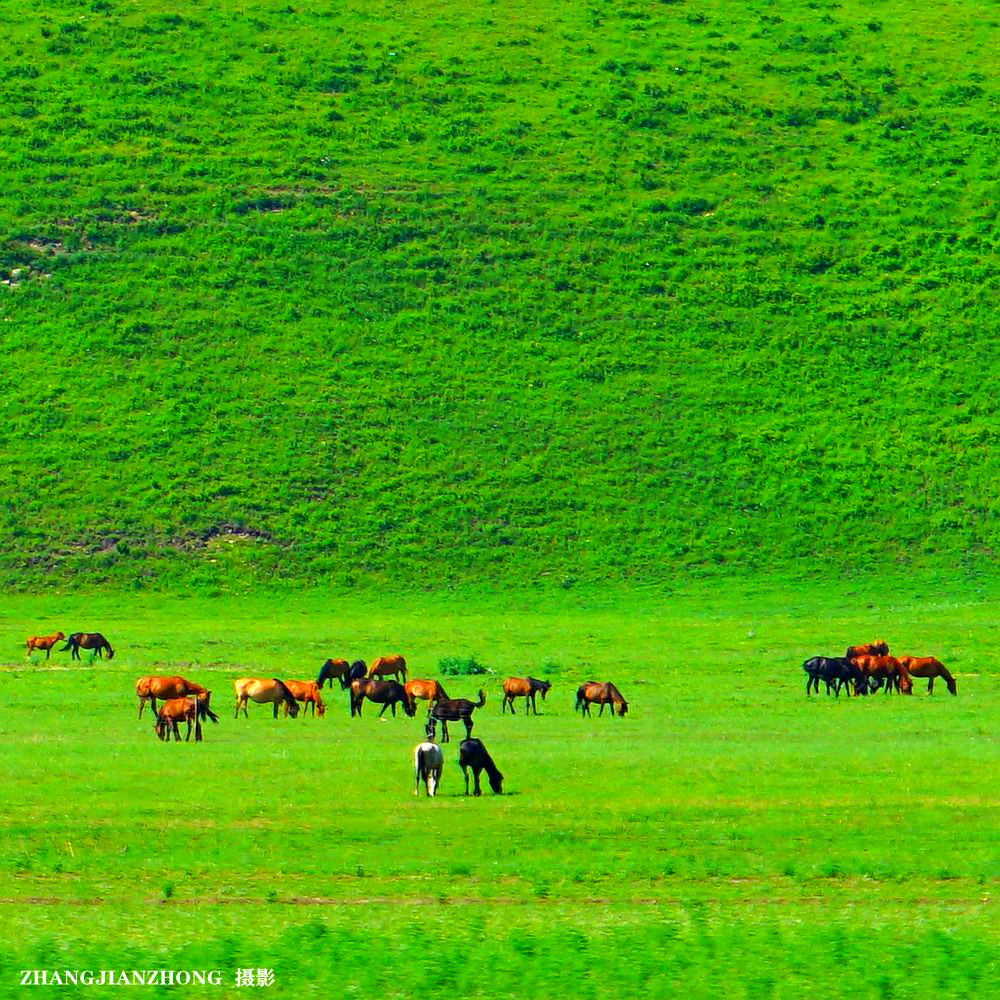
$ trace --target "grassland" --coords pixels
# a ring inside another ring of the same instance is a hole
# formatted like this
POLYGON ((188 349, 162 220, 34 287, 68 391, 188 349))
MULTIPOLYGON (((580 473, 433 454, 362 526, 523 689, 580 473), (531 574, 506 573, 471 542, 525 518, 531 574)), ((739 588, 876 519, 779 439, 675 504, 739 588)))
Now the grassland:
POLYGON ((681 574, 897 571, 989 573, 997 543, 996 287, 996 12, 990 4, 845 3, 724 4, 714 0, 639 5, 536 3, 460 9, 432 4, 171 4, 92 0, 5 14, 0 95, 12 114, 0 180, 0 302, 5 353, 0 567, 6 587, 78 584, 240 591, 278 578, 290 585, 443 587, 490 579, 508 586, 661 583, 681 574))
POLYGON ((66 623, 94 615, 127 639, 112 662, 9 662, 0 673, 0 736, 7 748, 9 809, 3 819, 3 983, 22 967, 221 967, 229 985, 205 995, 242 996, 229 980, 238 968, 275 968, 273 995, 544 997, 638 997, 683 989, 695 996, 790 997, 981 996, 997 975, 995 787, 998 684, 994 594, 845 594, 733 588, 680 594, 672 602, 570 598, 544 606, 526 599, 330 601, 317 595, 243 600, 112 598, 14 599, 3 611, 5 635, 43 609, 66 623), (417 675, 433 675, 442 656, 474 653, 496 676, 449 679, 453 694, 489 693, 475 726, 506 774, 506 795, 466 800, 451 744, 440 798, 413 797, 409 756, 422 731, 420 719, 352 720, 338 691, 324 720, 272 720, 265 708, 235 722, 229 715, 230 679, 245 672, 310 677, 327 654, 366 655, 403 646, 417 675), (934 647, 958 676, 959 697, 805 699, 802 657, 890 625, 900 649, 934 647), (133 678, 151 670, 189 674, 213 687, 221 720, 202 744, 162 745, 136 716, 133 678), (500 716, 499 677, 528 671, 550 675, 555 686, 539 718, 500 716), (571 708, 576 684, 589 676, 613 677, 632 703, 628 718, 582 720, 571 708))

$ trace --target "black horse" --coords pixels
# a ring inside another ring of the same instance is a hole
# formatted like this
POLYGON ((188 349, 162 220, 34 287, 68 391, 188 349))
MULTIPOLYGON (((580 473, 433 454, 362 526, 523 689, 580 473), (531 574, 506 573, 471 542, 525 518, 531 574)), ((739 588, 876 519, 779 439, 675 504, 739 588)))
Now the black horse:
POLYGON ((844 657, 835 658, 820 656, 815 656, 803 662, 803 669, 807 674, 806 694, 810 694, 813 688, 818 695, 820 680, 825 683, 828 696, 832 690, 838 698, 841 688, 846 688, 849 697, 852 684, 858 693, 867 693, 867 685, 865 676, 852 661, 844 657))
POLYGON ((495 794, 502 794, 503 775, 499 770, 482 742, 478 739, 466 738, 460 745, 459 763, 465 777, 466 795, 469 795, 469 778, 468 769, 472 768, 474 781, 474 796, 481 796, 480 775, 484 769, 487 773, 491 788, 495 794))
POLYGON ((109 641, 100 633, 85 633, 79 632, 70 634, 65 645, 59 651, 71 650, 71 659, 80 660, 80 648, 94 650, 97 656, 103 657, 105 649, 109 660, 114 657, 114 651, 109 641))
POLYGON ((346 661, 342 660, 327 659, 321 668, 316 681, 318 688, 322 689, 325 682, 328 680, 332 689, 333 678, 339 679, 342 690, 348 689, 354 680, 365 677, 367 670, 367 666, 363 660, 356 660, 349 667, 346 661))
POLYGON ((431 704, 428 716, 428 728, 437 721, 442 722, 442 743, 449 741, 447 722, 462 721, 465 725, 467 737, 471 737, 471 732, 473 727, 472 712, 477 708, 485 705, 486 699, 485 692, 480 688, 478 703, 467 699, 439 699, 431 704))

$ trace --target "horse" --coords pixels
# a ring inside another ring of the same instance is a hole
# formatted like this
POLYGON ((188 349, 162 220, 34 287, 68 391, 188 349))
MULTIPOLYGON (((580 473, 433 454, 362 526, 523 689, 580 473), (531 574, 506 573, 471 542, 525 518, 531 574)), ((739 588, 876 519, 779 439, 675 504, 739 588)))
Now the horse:
POLYGON ((53 646, 59 641, 65 640, 66 637, 62 631, 49 636, 36 636, 30 637, 26 640, 27 650, 27 655, 30 659, 31 653, 35 650, 44 650, 46 653, 46 660, 48 660, 53 646))
POLYGON ((478 693, 479 699, 476 703, 466 699, 442 699, 431 703, 428 715, 428 727, 433 726, 439 720, 442 724, 442 743, 450 741, 448 733, 447 722, 463 721, 466 729, 466 736, 470 737, 473 726, 472 713, 476 708, 484 706, 486 702, 486 694, 481 688, 478 693))
MULTIPOLYGON (((851 662, 863 676, 867 688, 874 690, 878 685, 872 685, 873 680, 886 682, 886 694, 894 689, 904 694, 912 694, 912 682, 909 678, 908 671, 897 658, 886 655, 864 655, 853 658, 851 662)), ((861 681, 855 680, 856 693, 863 693, 861 681)))
POLYGON ((486 770, 492 791, 497 794, 502 794, 503 775, 499 770, 483 744, 479 739, 466 738, 460 745, 459 762, 465 778, 465 794, 469 795, 469 780, 468 769, 472 768, 474 780, 474 796, 481 796, 480 777, 481 771, 486 770))
POLYGON ((612 682, 602 683, 587 681, 578 688, 576 699, 575 710, 581 710, 583 715, 590 715, 590 705, 594 703, 600 704, 599 716, 603 714, 603 710, 606 703, 612 705, 611 715, 618 714, 621 718, 628 712, 628 704, 612 682))
POLYGON ((928 678, 928 694, 933 693, 933 684, 936 677, 942 677, 947 685, 949 692, 953 695, 957 695, 957 684, 954 677, 940 661, 933 657, 899 656, 899 661, 911 677, 928 678))
POLYGON ((440 747, 435 742, 425 741, 416 746, 414 758, 415 772, 415 783, 414 794, 419 796, 419 787, 422 780, 424 782, 427 796, 434 797, 441 778, 443 763, 443 754, 440 747))
POLYGON ((241 707, 247 718, 247 703, 249 699, 262 704, 271 703, 273 707, 273 718, 278 719, 279 703, 284 704, 288 713, 294 718, 298 716, 299 709, 297 701, 283 681, 276 678, 242 678, 233 682, 236 696, 236 705, 234 718, 238 718, 241 707))
POLYGON ((337 659, 327 659, 321 668, 316 680, 317 685, 321 690, 325 681, 329 680, 331 688, 334 677, 339 679, 342 689, 346 690, 350 685, 351 681, 365 676, 367 672, 367 667, 364 661, 358 660, 348 666, 347 660, 337 659))
POLYGON ((551 686, 551 682, 544 680, 538 680, 529 676, 525 678, 512 677, 505 680, 502 686, 504 697, 502 705, 502 715, 506 710, 509 703, 511 714, 515 714, 513 700, 517 697, 526 697, 525 713, 528 714, 528 705, 538 715, 535 701, 536 693, 541 693, 543 702, 551 686))
MULTIPOLYGON (((317 715, 322 718, 325 714, 325 706, 319 693, 318 685, 314 681, 286 680, 285 685, 292 694, 296 701, 304 703, 302 713, 305 718, 307 708, 312 710, 313 717, 317 715)), ((284 712, 287 718, 288 708, 286 703, 284 712)))
POLYGON ((383 678, 390 675, 401 678, 405 683, 407 673, 405 658, 399 654, 389 654, 391 655, 377 657, 372 663, 367 676, 373 679, 379 677, 383 678))
POLYGON ((857 691, 858 683, 864 679, 863 674, 848 658, 836 658, 817 656, 803 662, 803 669, 807 674, 806 692, 808 696, 813 687, 818 695, 820 681, 825 682, 827 696, 832 690, 838 698, 842 686, 846 688, 848 697, 850 697, 850 683, 854 684, 857 691))
POLYGON ((172 733, 176 741, 180 742, 178 722, 187 722, 187 730, 185 741, 190 741, 192 722, 195 728, 195 741, 199 742, 203 740, 201 721, 207 715, 217 722, 217 718, 211 715, 203 698, 197 695, 193 698, 189 697, 175 698, 164 701, 158 712, 154 730, 161 741, 169 742, 172 733))
POLYGON ((360 678, 351 683, 351 716, 362 714, 362 704, 365 698, 382 705, 378 718, 383 716, 387 708, 392 708, 392 716, 396 716, 396 705, 401 703, 405 714, 411 718, 415 713, 415 709, 410 705, 403 686, 396 681, 374 680, 370 678, 360 678))
POLYGON ((194 695, 203 699, 205 713, 213 722, 218 723, 218 717, 209 709, 211 692, 198 684, 179 676, 146 676, 138 679, 135 688, 139 701, 139 719, 147 702, 151 703, 151 708, 155 715, 157 711, 157 699, 165 700, 194 695))
POLYGON ((436 700, 444 700, 448 698, 441 684, 435 680, 411 679, 405 683, 404 688, 408 702, 415 712, 417 699, 432 702, 436 700))
POLYGON ((877 639, 870 643, 859 645, 849 646, 845 654, 845 658, 851 660, 863 655, 884 656, 889 654, 889 647, 885 639, 877 639))
POLYGON ((65 645, 59 651, 71 650, 71 659, 80 660, 79 649, 81 648, 95 651, 96 655, 103 657, 103 651, 107 650, 107 659, 112 659, 115 654, 108 640, 101 633, 83 633, 79 632, 70 634, 65 645))

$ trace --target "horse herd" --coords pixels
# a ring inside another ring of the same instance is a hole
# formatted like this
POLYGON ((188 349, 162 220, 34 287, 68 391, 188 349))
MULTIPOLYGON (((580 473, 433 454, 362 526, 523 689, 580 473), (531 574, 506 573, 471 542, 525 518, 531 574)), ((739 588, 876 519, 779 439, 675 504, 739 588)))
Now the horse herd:
POLYGON ((827 695, 831 693, 838 697, 841 690, 845 690, 847 695, 863 696, 884 689, 887 694, 893 691, 908 695, 912 694, 912 677, 928 679, 928 693, 932 693, 935 677, 943 678, 951 695, 957 694, 957 683, 948 669, 935 657, 893 656, 889 654, 889 647, 885 639, 877 639, 870 643, 850 646, 843 657, 814 656, 803 662, 803 669, 807 675, 806 692, 808 696, 813 689, 818 695, 820 682, 825 683, 827 695))
MULTIPOLYGON (((482 741, 472 737, 473 713, 486 704, 486 693, 480 688, 477 700, 449 697, 439 680, 407 679, 406 660, 399 654, 378 657, 368 666, 361 660, 326 659, 315 680, 244 677, 234 681, 235 704, 234 717, 247 716, 248 702, 271 705, 274 720, 282 710, 285 717, 297 717, 301 710, 322 718, 327 710, 320 693, 325 683, 332 688, 335 679, 348 694, 351 718, 361 717, 365 700, 380 706, 379 719, 390 709, 394 717, 398 705, 409 718, 415 716, 418 700, 428 703, 425 738, 414 750, 415 795, 423 782, 428 796, 435 796, 440 780, 444 757, 436 738, 437 724, 441 724, 441 743, 450 742, 448 723, 462 722, 466 736, 459 747, 459 763, 465 777, 465 791, 468 796, 471 770, 474 796, 481 795, 480 776, 484 770, 494 793, 502 793, 503 777, 482 741)), ((186 724, 185 741, 190 741, 193 728, 196 743, 203 740, 202 721, 220 721, 211 707, 211 691, 184 676, 140 676, 135 685, 140 720, 147 703, 155 715, 154 730, 161 742, 180 741, 180 724, 186 724)), ((44 649, 47 660, 55 644, 64 640, 74 659, 79 659, 79 648, 93 650, 93 655, 112 659, 115 651, 101 633, 74 633, 67 637, 61 631, 49 636, 37 636, 27 639, 27 654, 44 649)), ((552 682, 531 677, 510 677, 503 681, 502 713, 516 714, 515 699, 525 698, 525 713, 538 715, 536 697, 546 698, 552 682)), ((613 683, 586 681, 577 690, 575 709, 589 716, 591 705, 611 706, 611 715, 625 716, 629 705, 613 683)))

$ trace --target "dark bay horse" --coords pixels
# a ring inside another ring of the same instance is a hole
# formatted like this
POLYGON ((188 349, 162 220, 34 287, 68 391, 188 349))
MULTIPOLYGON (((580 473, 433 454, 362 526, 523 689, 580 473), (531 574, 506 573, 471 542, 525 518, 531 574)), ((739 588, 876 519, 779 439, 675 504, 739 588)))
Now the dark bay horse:
POLYGON ((273 718, 278 719, 279 705, 283 704, 292 718, 297 717, 299 710, 297 701, 283 681, 276 678, 242 678, 234 681, 236 700, 234 718, 238 718, 241 707, 246 718, 248 700, 263 704, 271 703, 273 707, 273 718))
POLYGON ((933 685, 935 677, 941 677, 945 682, 951 695, 957 695, 957 683, 954 677, 950 672, 940 661, 933 657, 901 656, 897 659, 911 677, 928 678, 927 690, 930 695, 933 691, 933 685))
MULTIPOLYGON (((195 729, 195 741, 199 743, 203 739, 201 721, 208 715, 204 699, 199 696, 169 699, 163 702, 157 714, 157 720, 153 727, 160 741, 170 742, 171 733, 177 742, 180 742, 178 722, 187 722, 187 730, 185 741, 189 741, 193 722, 195 729)), ((213 721, 219 721, 213 715, 213 721)))
MULTIPOLYGON (((321 719, 325 714, 325 705, 319 693, 319 688, 315 681, 293 680, 285 680, 285 685, 291 692, 296 701, 304 703, 302 713, 304 718, 310 708, 314 717, 318 715, 321 719)), ((287 717, 287 704, 284 710, 287 717)))
POLYGON ((465 727, 467 737, 470 737, 473 726, 472 713, 476 708, 484 706, 486 702, 486 694, 481 688, 478 693, 479 699, 476 703, 468 699, 442 699, 431 703, 428 715, 428 728, 432 730, 437 721, 442 722, 442 743, 450 742, 447 725, 448 722, 462 721, 465 727))
POLYGON ((338 659, 327 659, 321 668, 316 680, 317 686, 321 689, 327 680, 332 688, 333 679, 339 679, 341 687, 345 691, 353 680, 364 677, 367 672, 367 667, 364 661, 358 660, 349 665, 346 660, 338 659))
POLYGON ((404 688, 409 704, 415 710, 417 700, 424 700, 430 702, 447 699, 448 697, 443 687, 437 680, 411 679, 405 683, 404 688))
POLYGON ((838 697, 842 686, 846 689, 848 698, 850 695, 850 686, 854 685, 857 693, 866 693, 857 689, 863 678, 861 671, 846 657, 835 658, 831 657, 815 656, 803 662, 803 669, 807 674, 806 692, 808 696, 813 687, 818 695, 820 680, 825 683, 827 696, 832 692, 838 697))
POLYGON ((377 657, 372 663, 368 673, 368 678, 383 678, 391 675, 405 682, 407 673, 406 662, 403 656, 399 654, 392 654, 377 657))
POLYGON ((362 716, 362 703, 366 698, 374 703, 382 705, 379 718, 383 716, 387 708, 392 708, 392 716, 396 716, 396 705, 401 704, 406 715, 412 717, 415 713, 407 698, 403 685, 395 681, 374 680, 370 678, 360 678, 351 683, 351 716, 362 716))
POLYGON ((474 796, 481 796, 480 774, 484 769, 487 774, 491 788, 495 794, 502 794, 503 775, 499 770, 482 742, 478 739, 468 738, 460 744, 459 762, 465 778, 465 794, 469 795, 469 778, 468 769, 472 768, 474 780, 474 796))
POLYGON ((505 680, 502 686, 504 697, 502 705, 502 715, 506 710, 509 703, 511 714, 515 714, 514 705, 514 697, 526 697, 526 711, 527 715, 529 706, 537 716, 537 709, 535 701, 536 694, 540 692, 543 702, 551 686, 551 682, 544 680, 539 680, 529 676, 525 678, 512 677, 505 680))
POLYGON ((211 691, 196 683, 179 676, 146 676, 138 679, 135 688, 139 701, 139 715, 140 720, 146 703, 150 702, 153 713, 157 713, 157 699, 165 700, 182 698, 186 696, 197 696, 203 700, 204 713, 214 722, 218 723, 218 717, 210 709, 211 691))
POLYGON ((59 641, 65 640, 66 637, 61 630, 56 633, 48 636, 36 636, 30 637, 26 640, 27 650, 27 654, 29 658, 34 649, 46 651, 46 658, 48 661, 53 646, 59 641))
POLYGON ((628 704, 612 682, 602 683, 587 681, 578 688, 575 709, 581 710, 583 715, 590 715, 590 705, 594 703, 600 704, 599 716, 603 714, 604 706, 608 704, 612 706, 610 715, 618 714, 621 718, 628 712, 628 704))
POLYGON ((435 743, 428 740, 416 745, 414 756, 415 778, 414 794, 418 795, 421 781, 425 783, 426 792, 429 797, 434 797, 440 782, 443 766, 443 754, 440 747, 435 743))
POLYGON ((79 632, 70 634, 64 647, 61 647, 60 651, 71 650, 71 658, 77 660, 81 659, 79 652, 81 648, 94 651, 97 656, 103 657, 105 649, 107 652, 107 659, 112 659, 115 654, 108 640, 101 633, 83 633, 79 632))

